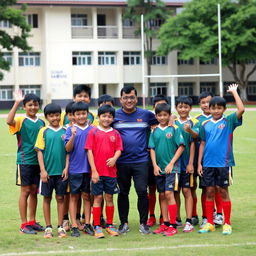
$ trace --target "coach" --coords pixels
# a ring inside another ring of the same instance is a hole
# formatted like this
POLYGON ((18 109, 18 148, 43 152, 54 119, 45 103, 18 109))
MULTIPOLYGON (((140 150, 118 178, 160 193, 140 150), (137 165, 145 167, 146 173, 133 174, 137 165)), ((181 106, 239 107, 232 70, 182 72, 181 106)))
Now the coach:
POLYGON ((135 188, 138 198, 137 206, 140 217, 140 222, 139 231, 144 234, 149 234, 151 232, 146 224, 147 220, 148 212, 147 183, 148 179, 148 174, 149 154, 147 150, 148 142, 148 136, 150 125, 156 124, 157 122, 153 113, 147 110, 136 107, 138 101, 136 89, 132 86, 126 86, 121 89, 121 96, 120 101, 122 108, 116 111, 113 127, 118 130, 122 137, 124 150, 117 162, 117 179, 120 190, 118 197, 118 208, 121 225, 119 227, 119 234, 125 234, 129 229, 128 225, 129 203, 129 193, 131 185, 131 178, 133 177, 135 188))

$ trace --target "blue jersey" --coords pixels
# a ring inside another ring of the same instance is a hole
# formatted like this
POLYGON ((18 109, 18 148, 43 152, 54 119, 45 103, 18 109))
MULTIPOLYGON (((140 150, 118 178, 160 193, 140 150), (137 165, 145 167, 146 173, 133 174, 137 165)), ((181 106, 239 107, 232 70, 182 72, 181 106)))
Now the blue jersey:
POLYGON ((203 167, 225 167, 234 166, 235 164, 233 153, 233 132, 236 127, 242 125, 242 118, 238 120, 236 113, 232 114, 215 121, 213 119, 203 122, 200 128, 200 133, 199 133, 201 140, 205 141, 205 144, 203 156, 203 167))
POLYGON ((115 114, 115 119, 113 123, 113 127, 118 130, 121 136, 123 143, 123 147, 124 149, 122 153, 117 162, 120 163, 138 163, 145 162, 149 160, 148 145, 148 133, 150 125, 156 124, 157 120, 152 112, 140 108, 136 108, 136 111, 130 114, 124 112, 123 109, 118 109, 115 114))

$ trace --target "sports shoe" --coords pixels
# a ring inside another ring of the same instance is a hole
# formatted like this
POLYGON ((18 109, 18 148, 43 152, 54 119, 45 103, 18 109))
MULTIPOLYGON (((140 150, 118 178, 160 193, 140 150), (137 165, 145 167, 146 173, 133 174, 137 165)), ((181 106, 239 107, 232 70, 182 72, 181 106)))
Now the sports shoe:
POLYGON ((156 220, 155 216, 150 216, 150 217, 147 221, 147 226, 151 227, 155 225, 156 224, 156 220))
POLYGON ((178 234, 178 230, 173 227, 174 226, 169 226, 167 230, 165 231, 164 231, 163 235, 166 236, 174 236, 177 232, 178 234))
POLYGON ((102 228, 105 228, 106 226, 106 222, 103 216, 101 216, 100 219, 100 224, 102 228))
POLYGON ((195 226, 199 224, 199 220, 198 216, 193 216, 191 220, 192 220, 192 225, 195 226))
POLYGON ((231 235, 232 233, 232 229, 231 225, 225 223, 223 226, 223 230, 222 234, 225 235, 231 235))
POLYGON ((93 227, 89 224, 85 224, 84 229, 84 233, 85 231, 88 235, 93 236, 94 235, 94 231, 93 227))
POLYGON ((176 224, 178 229, 179 228, 183 227, 181 219, 180 220, 176 219, 176 224))
POLYGON ((118 236, 119 234, 116 229, 115 226, 111 225, 107 225, 106 228, 106 232, 111 236, 118 236))
POLYGON ((121 224, 118 229, 118 233, 121 234, 126 234, 129 230, 129 228, 128 223, 123 223, 125 224, 121 224))
POLYGON ((159 226, 159 228, 153 231, 153 234, 161 234, 169 228, 169 227, 164 224, 163 224, 159 226))
POLYGON ((163 217, 160 217, 159 220, 159 225, 160 225, 164 224, 163 217))
POLYGON ((223 218, 222 214, 217 214, 214 219, 214 224, 219 225, 223 225, 223 218))
POLYGON ((80 233, 77 227, 72 227, 71 230, 71 236, 74 237, 79 237, 80 235, 80 233))
POLYGON ((82 231, 84 230, 84 227, 81 223, 79 219, 76 219, 76 223, 79 230, 82 231))
POLYGON ((58 231, 58 236, 59 238, 63 238, 67 236, 66 233, 65 229, 61 226, 59 228, 58 226, 57 233, 58 231))
POLYGON ((94 229, 94 235, 97 239, 104 238, 104 235, 102 231, 102 227, 100 226, 96 226, 94 229))
POLYGON ((52 238, 53 236, 52 228, 51 227, 47 227, 44 232, 44 238, 52 238))
POLYGON ((152 234, 151 230, 149 228, 146 224, 140 224, 139 228, 139 232, 146 235, 151 234, 152 234))
POLYGON ((207 222, 207 218, 202 218, 202 222, 200 226, 200 229, 202 229, 205 225, 207 222))
POLYGON ((70 231, 70 224, 69 220, 63 220, 63 225, 62 225, 66 232, 70 231))
POLYGON ((20 233, 25 234, 30 234, 34 235, 38 233, 33 229, 34 228, 30 225, 27 225, 22 228, 20 228, 20 233))
POLYGON ((197 232, 200 233, 206 233, 215 231, 215 226, 209 223, 206 223, 203 228, 202 228, 197 232))
POLYGON ((191 223, 187 222, 186 222, 184 226, 183 232, 188 233, 193 231, 194 229, 193 225, 191 223))

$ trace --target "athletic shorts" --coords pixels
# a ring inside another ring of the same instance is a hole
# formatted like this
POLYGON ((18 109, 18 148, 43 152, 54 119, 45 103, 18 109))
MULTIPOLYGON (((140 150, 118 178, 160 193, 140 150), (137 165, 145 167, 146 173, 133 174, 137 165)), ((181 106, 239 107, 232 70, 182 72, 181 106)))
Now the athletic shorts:
POLYGON ((49 181, 45 183, 41 181, 40 184, 40 194, 47 197, 51 197, 54 189, 56 194, 57 195, 64 196, 67 192, 68 180, 63 181, 63 177, 60 176, 62 175, 57 175, 55 176, 50 176, 48 180, 49 181))
POLYGON ((112 177, 102 176, 100 176, 99 179, 100 180, 96 183, 91 182, 91 193, 94 195, 100 195, 104 193, 104 192, 108 194, 114 194, 119 193, 119 188, 117 184, 117 179, 112 177))
POLYGON ((73 194, 78 194, 81 192, 90 193, 90 186, 91 178, 89 173, 79 173, 77 174, 69 173, 68 179, 70 187, 70 193, 73 194))
POLYGON ((31 165, 23 164, 19 164, 17 165, 16 174, 16 185, 21 186, 30 186, 34 184, 38 186, 39 186, 40 178, 40 169, 39 165, 31 165))
MULTIPOLYGON (((166 175, 156 176, 156 181, 157 191, 160 193, 162 193, 166 191, 174 191, 175 185, 175 173, 171 173, 166 175)), ((179 173, 178 175, 178 180, 179 178, 179 173)))
POLYGON ((180 175, 179 183, 179 187, 184 188, 189 188, 194 184, 191 184, 190 175, 191 177, 190 173, 186 173, 185 171, 182 171, 180 175))
POLYGON ((149 172, 148 175, 148 186, 156 185, 156 181, 155 178, 156 176, 154 174, 154 169, 152 164, 150 161, 148 169, 149 172))

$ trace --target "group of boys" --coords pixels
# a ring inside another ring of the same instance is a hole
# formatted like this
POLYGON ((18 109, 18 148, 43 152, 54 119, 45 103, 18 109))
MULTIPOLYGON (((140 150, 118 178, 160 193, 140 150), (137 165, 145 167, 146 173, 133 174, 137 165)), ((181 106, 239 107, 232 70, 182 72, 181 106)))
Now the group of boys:
MULTIPOLYGON (((196 210, 196 188, 197 170, 200 177, 200 185, 202 192, 203 223, 198 233, 206 233, 215 230, 213 217, 214 213, 214 196, 218 215, 222 217, 222 208, 224 213, 223 234, 232 234, 230 219, 231 205, 227 187, 231 184, 231 168, 234 164, 232 148, 232 134, 234 129, 242 123, 243 105, 237 92, 237 85, 230 85, 229 91, 234 97, 237 107, 237 112, 226 117, 223 114, 226 109, 226 101, 220 97, 214 97, 209 93, 202 93, 198 99, 203 113, 195 118, 189 116, 192 106, 191 97, 181 96, 176 99, 176 108, 179 118, 172 115, 168 99, 161 94, 154 98, 155 117, 150 111, 137 108, 137 90, 131 86, 124 87, 121 91, 121 100, 122 108, 116 111, 113 107, 113 97, 103 94, 98 101, 99 105, 97 119, 89 110, 90 96, 90 88, 81 85, 74 89, 73 102, 67 105, 65 117, 57 104, 51 103, 44 107, 44 117, 49 123, 48 127, 37 115, 40 105, 40 100, 35 94, 22 95, 21 91, 14 93, 15 102, 6 119, 11 133, 17 135, 18 144, 16 184, 21 186, 19 205, 21 221, 20 233, 34 234, 38 231, 44 231, 44 238, 53 238, 53 230, 51 222, 50 209, 53 190, 56 194, 58 217, 58 225, 57 232, 59 237, 66 237, 68 214, 71 220, 71 236, 78 237, 81 230, 98 238, 103 238, 102 222, 103 202, 105 198, 106 231, 111 237, 128 232, 129 194, 132 176, 138 197, 138 209, 140 216, 140 224, 139 231, 144 234, 151 234, 149 227, 155 224, 154 208, 155 204, 155 190, 158 189, 161 214, 161 225, 152 233, 174 236, 180 223, 180 200, 179 193, 181 189, 185 198, 186 220, 183 231, 191 233, 194 229, 193 225, 198 224, 198 218, 196 210), (36 221, 37 195, 38 185, 40 193, 44 196, 43 207, 46 229, 36 221), (121 223, 118 230, 113 224, 114 210, 113 196, 118 192, 118 210, 121 223), (15 118, 16 111, 22 101, 26 116, 15 118), (80 222, 81 197, 83 202, 84 226, 80 222), (151 176, 149 190, 149 198, 147 194, 148 176, 151 176), (148 209, 151 217, 147 220, 148 209), (93 219, 93 227, 90 218, 92 213, 93 219), (29 211, 29 220, 27 216, 27 207, 29 211)), ((221 219, 217 224, 223 224, 221 219)))

